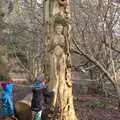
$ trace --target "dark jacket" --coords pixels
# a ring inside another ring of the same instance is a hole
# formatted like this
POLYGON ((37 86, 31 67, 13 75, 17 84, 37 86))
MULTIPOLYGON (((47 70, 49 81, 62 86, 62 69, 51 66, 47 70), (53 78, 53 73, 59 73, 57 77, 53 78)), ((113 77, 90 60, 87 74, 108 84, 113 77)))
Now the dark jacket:
POLYGON ((46 89, 48 88, 43 88, 35 87, 32 89, 33 95, 31 106, 32 111, 36 111, 37 112, 41 110, 45 109, 45 101, 47 100, 45 100, 48 96, 48 98, 53 96, 53 92, 50 92, 46 89))

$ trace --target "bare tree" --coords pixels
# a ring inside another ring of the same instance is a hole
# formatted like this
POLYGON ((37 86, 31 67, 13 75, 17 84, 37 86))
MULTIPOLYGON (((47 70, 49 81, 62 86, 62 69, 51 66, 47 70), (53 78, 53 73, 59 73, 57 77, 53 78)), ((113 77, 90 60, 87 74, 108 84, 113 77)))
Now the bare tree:
POLYGON ((120 46, 119 37, 119 22, 120 18, 118 14, 119 14, 119 3, 115 3, 111 1, 107 0, 98 0, 96 1, 84 0, 82 1, 77 1, 72 4, 73 6, 73 23, 74 28, 73 33, 74 31, 73 41, 76 49, 79 54, 83 56, 88 60, 84 67, 89 71, 92 75, 91 79, 96 79, 102 85, 100 85, 105 92, 106 93, 105 84, 108 80, 113 85, 117 92, 118 96, 120 96, 119 93, 119 84, 117 79, 116 81, 116 72, 119 66, 119 61, 120 57, 119 55, 120 49, 119 51, 120 46), (94 67, 89 67, 92 66, 94 67), (86 68, 91 68, 89 69, 86 68))
MULTIPOLYGON (((6 9, 6 14, 4 17, 4 22, 6 26, 6 27, 3 31, 3 37, 0 41, 0 43, 8 46, 8 53, 10 57, 10 59, 13 58, 13 62, 15 60, 17 61, 17 65, 16 63, 15 66, 11 66, 11 72, 17 71, 19 71, 17 72, 23 71, 25 72, 28 80, 34 80, 35 77, 42 74, 43 72, 41 66, 42 66, 41 61, 43 56, 42 52, 43 53, 42 30, 42 8, 41 4, 38 4, 37 1, 23 0, 17 0, 19 1, 14 0, 13 2, 12 0, 13 6, 12 11, 8 12, 7 13, 8 10, 6 9), (20 70, 18 69, 16 68, 20 68, 20 70), (19 67, 17 67, 17 66, 21 66, 19 67)), ((4 1, 4 4, 6 5, 3 5, 4 9, 7 8, 5 6, 9 6, 9 1, 11 4, 11 1, 9 0, 8 2, 4 1)))

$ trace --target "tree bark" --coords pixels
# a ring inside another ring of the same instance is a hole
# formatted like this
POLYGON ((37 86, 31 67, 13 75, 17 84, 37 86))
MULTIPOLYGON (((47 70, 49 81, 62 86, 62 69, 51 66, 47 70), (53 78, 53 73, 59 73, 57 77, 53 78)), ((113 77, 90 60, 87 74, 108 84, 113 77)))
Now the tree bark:
POLYGON ((49 90, 53 90, 54 88, 55 94, 53 100, 53 107, 54 111, 51 118, 48 119, 55 120, 77 120, 73 104, 72 87, 71 75, 70 64, 71 64, 70 59, 70 32, 71 28, 70 23, 70 11, 69 0, 44 0, 44 42, 45 50, 44 69, 45 77, 48 83, 48 86, 49 90))

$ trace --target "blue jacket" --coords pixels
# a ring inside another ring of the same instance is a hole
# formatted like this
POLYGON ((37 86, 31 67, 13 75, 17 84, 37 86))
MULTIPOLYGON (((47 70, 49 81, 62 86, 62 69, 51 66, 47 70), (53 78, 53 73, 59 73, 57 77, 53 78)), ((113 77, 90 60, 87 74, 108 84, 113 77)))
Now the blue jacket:
POLYGON ((4 116, 13 115, 14 113, 13 100, 12 92, 13 88, 13 84, 9 84, 5 85, 5 87, 3 89, 2 96, 1 94, 2 100, 2 105, 1 114, 4 116))

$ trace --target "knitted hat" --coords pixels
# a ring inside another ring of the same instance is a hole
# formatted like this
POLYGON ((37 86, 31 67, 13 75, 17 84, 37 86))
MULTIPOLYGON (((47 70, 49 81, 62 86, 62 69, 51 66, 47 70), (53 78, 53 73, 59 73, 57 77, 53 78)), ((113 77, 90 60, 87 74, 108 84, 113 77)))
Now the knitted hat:
POLYGON ((12 84, 9 82, 4 82, 0 84, 2 85, 0 86, 4 87, 8 84, 12 84))
POLYGON ((45 85, 44 78, 40 76, 36 78, 33 84, 35 88, 36 87, 44 87, 45 85))
POLYGON ((40 76, 36 78, 35 81, 43 82, 44 80, 44 78, 40 76))
POLYGON ((13 84, 9 82, 4 82, 0 85, 2 86, 4 91, 11 94, 13 89, 13 84))

